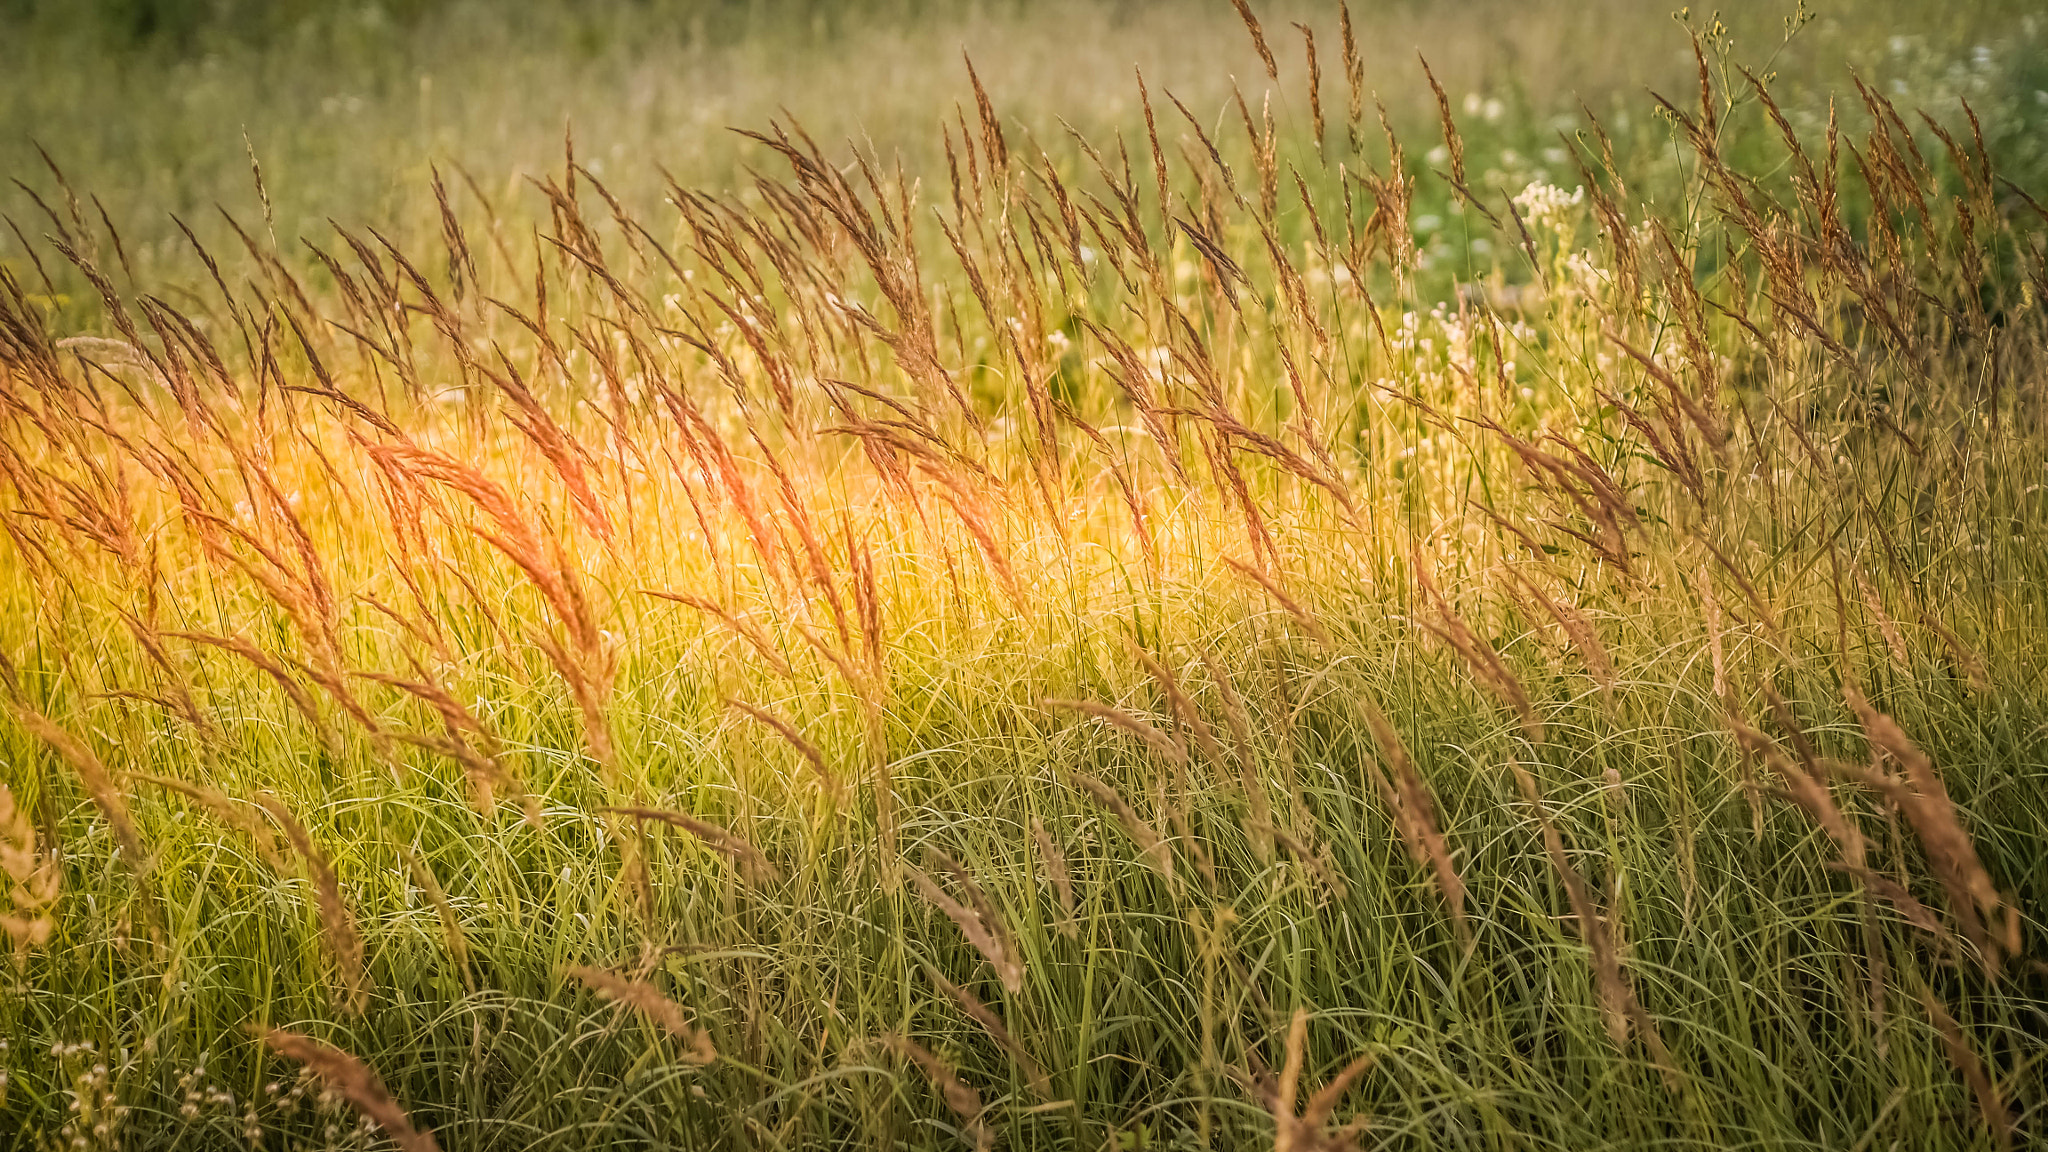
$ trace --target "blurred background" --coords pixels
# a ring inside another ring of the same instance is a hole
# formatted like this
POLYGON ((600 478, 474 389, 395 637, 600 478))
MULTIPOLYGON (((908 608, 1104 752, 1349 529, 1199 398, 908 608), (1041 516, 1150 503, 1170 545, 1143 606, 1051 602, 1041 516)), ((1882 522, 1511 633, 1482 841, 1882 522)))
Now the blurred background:
MULTIPOLYGON (((930 180, 944 179, 938 123, 960 102, 974 106, 962 53, 970 56, 1006 120, 1055 157, 1068 148, 1062 119, 1093 138, 1142 128, 1133 69, 1225 124, 1233 77, 1256 105, 1267 80, 1228 0, 0 0, 0 207, 30 239, 46 230, 21 184, 59 196, 37 145, 121 228, 139 273, 188 258, 169 215, 183 217, 207 241, 231 241, 213 206, 258 216, 250 153, 261 162, 281 240, 325 233, 327 218, 400 230, 433 226, 428 166, 460 167, 503 212, 538 212, 541 199, 522 178, 560 168, 569 130, 580 158, 630 204, 647 205, 660 195, 664 169, 686 185, 728 191, 768 156, 727 127, 759 128, 786 112, 825 143, 857 137, 930 180)), ((1558 130, 1576 130, 1581 103, 1652 154, 1668 140, 1646 88, 1690 100, 1694 83, 1687 37, 1664 0, 1351 0, 1367 81, 1402 130, 1431 132, 1434 112, 1415 56, 1429 58, 1484 147, 1491 138, 1512 167, 1576 184, 1575 171, 1540 172, 1558 130)), ((1731 29, 1737 59, 1778 72, 1777 94, 1814 131, 1824 124, 1829 92, 1854 101, 1851 70, 1883 86, 1902 106, 1953 109, 1962 96, 1985 115, 2004 171, 2036 171, 2048 116, 2048 11, 2010 0, 1818 2, 1801 34, 1782 46, 1790 4, 1737 0, 1716 13, 1690 12, 1695 27, 1718 16, 1731 29)), ((1320 37, 1326 103, 1342 118, 1336 2, 1258 4, 1292 93, 1306 68, 1297 20, 1320 37)), ((23 265, 22 240, 0 228, 0 260, 23 265)), ((1308 120, 1276 94, 1282 126, 1308 120)))

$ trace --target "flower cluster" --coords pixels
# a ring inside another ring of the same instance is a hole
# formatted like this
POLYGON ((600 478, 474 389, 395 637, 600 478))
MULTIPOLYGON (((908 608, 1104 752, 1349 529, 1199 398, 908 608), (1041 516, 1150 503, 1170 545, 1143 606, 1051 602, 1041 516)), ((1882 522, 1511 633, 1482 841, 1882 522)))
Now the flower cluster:
POLYGON ((1561 234, 1568 234, 1572 224, 1572 210, 1584 202, 1585 192, 1583 187, 1576 187, 1569 193, 1543 180, 1533 181, 1512 198, 1515 206, 1532 228, 1538 228, 1561 234))
POLYGON ((114 1073, 90 1040, 72 1043, 58 1042, 51 1047, 52 1056, 69 1069, 70 1088, 66 1122, 58 1132, 57 1147, 82 1151, 89 1149, 112 1149, 120 1146, 119 1130, 130 1109, 118 1101, 114 1073))

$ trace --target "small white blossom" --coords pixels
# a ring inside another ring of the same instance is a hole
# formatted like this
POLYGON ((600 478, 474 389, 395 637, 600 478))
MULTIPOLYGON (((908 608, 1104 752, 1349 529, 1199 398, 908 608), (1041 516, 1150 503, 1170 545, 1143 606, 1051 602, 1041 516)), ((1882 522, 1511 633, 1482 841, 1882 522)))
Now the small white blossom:
POLYGON ((1537 180, 1532 182, 1513 198, 1515 205, 1531 225, 1542 227, 1554 232, 1563 232, 1568 229, 1572 210, 1583 203, 1585 195, 1584 187, 1577 187, 1569 193, 1545 181, 1537 180))

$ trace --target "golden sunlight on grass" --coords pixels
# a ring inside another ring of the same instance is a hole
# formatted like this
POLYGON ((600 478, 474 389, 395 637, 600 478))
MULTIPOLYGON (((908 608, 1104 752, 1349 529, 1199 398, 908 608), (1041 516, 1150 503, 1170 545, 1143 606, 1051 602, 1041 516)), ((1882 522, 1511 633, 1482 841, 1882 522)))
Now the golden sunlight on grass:
POLYGON ((252 143, 253 209, 132 243, 49 145, 0 268, 1 867, 8 875, 0 1123, 57 1147, 1276 1147, 2016 1147, 2042 1135, 2048 814, 2048 406, 2048 231, 2035 114, 1985 78, 1922 114, 1875 77, 1748 70, 1802 45, 1803 9, 1759 53, 1715 19, 1662 27, 1683 82, 1551 125, 1552 66, 1511 111, 1476 86, 1474 57, 1413 64, 1343 5, 1277 15, 1241 2, 1187 21, 1244 70, 1189 85, 1131 73, 1085 132, 1032 132, 983 81, 1018 64, 946 72, 928 140, 899 154, 765 110, 736 135, 752 174, 714 192, 567 138, 515 196, 443 163, 418 173, 396 222, 295 227, 252 143))

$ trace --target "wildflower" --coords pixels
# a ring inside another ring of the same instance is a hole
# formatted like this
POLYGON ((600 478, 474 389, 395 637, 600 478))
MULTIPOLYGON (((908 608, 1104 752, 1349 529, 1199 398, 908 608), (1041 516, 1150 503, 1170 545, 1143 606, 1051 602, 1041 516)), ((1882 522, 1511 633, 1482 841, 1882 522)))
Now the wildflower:
POLYGON ((1585 194, 1583 186, 1576 187, 1569 193, 1545 181, 1535 180, 1513 197, 1514 203, 1531 225, 1562 233, 1570 226, 1571 210, 1583 203, 1585 194))

